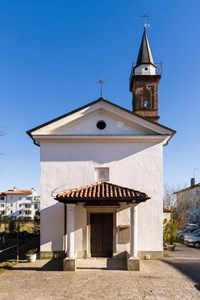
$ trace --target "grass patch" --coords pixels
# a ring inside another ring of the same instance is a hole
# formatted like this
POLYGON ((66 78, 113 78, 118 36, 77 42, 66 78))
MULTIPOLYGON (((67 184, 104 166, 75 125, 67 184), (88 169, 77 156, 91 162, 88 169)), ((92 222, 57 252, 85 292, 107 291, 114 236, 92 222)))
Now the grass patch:
POLYGON ((8 261, 0 263, 0 276, 2 274, 7 270, 12 268, 17 262, 13 260, 9 261, 8 261))
MULTIPOLYGON (((22 221, 18 224, 20 225, 20 231, 27 231, 29 233, 33 233, 34 231, 34 222, 32 221, 22 221)), ((7 225, 4 223, 2 223, 0 227, 0 231, 3 232, 8 232, 8 223, 7 225)))
POLYGON ((34 223, 32 222, 25 222, 27 223, 23 223, 20 227, 20 231, 27 231, 29 233, 33 233, 34 231, 34 223))

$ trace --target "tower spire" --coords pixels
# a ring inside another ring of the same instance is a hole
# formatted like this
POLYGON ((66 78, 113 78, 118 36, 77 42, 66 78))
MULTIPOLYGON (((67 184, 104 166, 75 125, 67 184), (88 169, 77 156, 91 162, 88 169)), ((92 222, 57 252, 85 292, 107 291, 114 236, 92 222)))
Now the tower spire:
POLYGON ((157 122, 159 118, 158 113, 158 86, 161 75, 157 71, 157 66, 155 65, 149 41, 147 36, 146 29, 147 25, 146 20, 147 15, 144 15, 144 29, 140 46, 136 64, 131 70, 130 85, 130 90, 133 95, 133 111, 134 113, 144 117, 153 122, 157 122))
POLYGON ((146 29, 144 26, 144 30, 142 38, 141 43, 137 60, 136 67, 143 64, 151 64, 155 66, 153 57, 152 53, 148 39, 146 31, 146 29))

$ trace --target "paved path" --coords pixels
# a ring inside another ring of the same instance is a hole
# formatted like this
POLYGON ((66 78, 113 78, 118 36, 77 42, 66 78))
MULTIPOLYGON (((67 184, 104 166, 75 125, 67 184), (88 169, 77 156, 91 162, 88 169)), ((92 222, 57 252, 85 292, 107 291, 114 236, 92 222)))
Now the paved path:
POLYGON ((177 250, 168 257, 161 261, 159 260, 155 261, 147 260, 141 262, 141 272, 131 272, 120 270, 104 270, 98 271, 90 269, 73 272, 64 272, 60 270, 62 266, 60 261, 55 261, 39 260, 34 263, 19 263, 16 267, 0 276, 0 299, 11 300, 25 299, 34 300, 88 299, 108 299, 112 300, 125 299, 134 299, 138 300, 142 299, 149 300, 154 299, 158 300, 173 299, 189 300, 194 299, 200 299, 200 250, 193 249, 189 249, 182 245, 177 247, 177 250), (190 258, 195 257, 195 259, 190 258))

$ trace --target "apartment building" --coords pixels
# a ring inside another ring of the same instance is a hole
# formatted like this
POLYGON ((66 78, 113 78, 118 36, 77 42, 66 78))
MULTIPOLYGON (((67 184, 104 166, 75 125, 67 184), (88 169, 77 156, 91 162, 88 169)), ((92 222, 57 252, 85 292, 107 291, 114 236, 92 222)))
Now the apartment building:
POLYGON ((25 190, 20 190, 14 187, 15 188, 2 192, 0 192, 0 213, 3 213, 7 216, 11 216, 19 218, 28 217, 29 219, 33 219, 34 217, 40 209, 40 198, 35 189, 25 190))
POLYGON ((177 201, 177 208, 178 212, 180 215, 184 215, 184 217, 187 223, 195 223, 200 225, 200 183, 196 184, 195 183, 195 178, 191 178, 191 183, 189 187, 179 190, 174 193, 176 197, 177 201))

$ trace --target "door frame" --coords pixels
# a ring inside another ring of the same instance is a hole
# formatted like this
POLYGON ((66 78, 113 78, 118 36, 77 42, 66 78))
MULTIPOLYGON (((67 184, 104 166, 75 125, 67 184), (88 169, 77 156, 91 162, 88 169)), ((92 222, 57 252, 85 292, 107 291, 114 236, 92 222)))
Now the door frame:
POLYGON ((90 258, 91 258, 91 223, 90 221, 91 217, 91 213, 112 213, 113 215, 113 253, 113 257, 116 253, 116 236, 117 232, 116 227, 116 213, 119 206, 114 206, 116 207, 110 206, 112 207, 87 207, 87 257, 90 258))
POLYGON ((91 247, 91 253, 92 257, 112 257, 113 255, 113 213, 91 213, 91 239, 90 243, 91 247), (93 231, 92 229, 93 226, 93 231))

